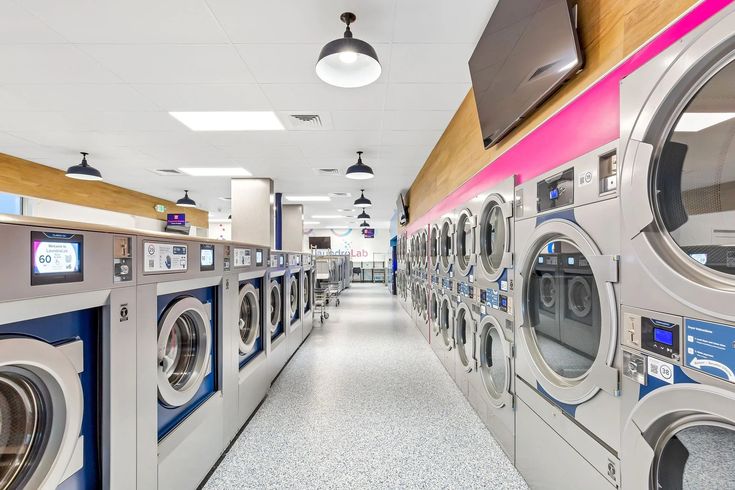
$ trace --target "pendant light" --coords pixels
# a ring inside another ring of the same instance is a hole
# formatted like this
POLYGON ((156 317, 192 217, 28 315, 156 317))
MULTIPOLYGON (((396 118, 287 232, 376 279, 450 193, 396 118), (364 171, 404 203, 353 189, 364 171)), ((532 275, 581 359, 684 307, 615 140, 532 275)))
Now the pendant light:
POLYGON ((374 175, 372 168, 367 165, 363 163, 361 159, 362 151, 357 151, 358 157, 357 163, 356 163, 348 168, 345 175, 347 178, 359 180, 372 179, 374 175))
POLYGON ((354 206, 364 208, 371 207, 372 203, 369 199, 364 196, 364 189, 361 189, 361 196, 357 199, 354 202, 354 206))
POLYGON ((364 209, 363 210, 357 217, 357 219, 361 219, 365 220, 370 219, 370 215, 368 215, 364 209))
POLYGON ((382 70, 378 57, 373 47, 365 41, 354 38, 350 29, 350 24, 356 20, 356 15, 350 12, 345 12, 339 17, 347 26, 343 38, 337 39, 328 43, 322 48, 316 67, 316 74, 323 81, 334 86, 346 88, 362 87, 370 84, 378 79, 382 70))
POLYGON ((368 222, 367 224, 367 221, 363 221, 360 225, 360 227, 368 227, 370 226, 368 222))
POLYGON ((185 190, 185 195, 184 197, 177 200, 176 205, 180 207, 192 207, 190 208, 196 207, 196 202, 188 196, 188 190, 185 190))
POLYGON ((88 164, 86 157, 89 153, 85 152, 80 152, 83 156, 81 163, 77 165, 71 166, 67 169, 66 174, 67 177, 79 180, 96 181, 101 181, 102 179, 101 173, 96 169, 88 164))

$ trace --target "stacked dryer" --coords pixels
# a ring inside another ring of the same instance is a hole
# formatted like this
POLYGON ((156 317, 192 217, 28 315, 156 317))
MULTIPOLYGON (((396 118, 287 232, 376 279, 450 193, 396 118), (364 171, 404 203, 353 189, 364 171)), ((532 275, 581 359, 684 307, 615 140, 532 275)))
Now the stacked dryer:
POLYGON ((618 268, 620 253, 620 226, 616 174, 616 142, 586 154, 516 188, 515 224, 516 264, 515 286, 516 352, 516 465, 531 486, 613 488, 619 483, 620 393, 621 356, 618 347, 618 268))
POLYGON ((457 297, 454 293, 455 283, 453 279, 454 255, 454 216, 450 214, 444 217, 439 222, 432 225, 432 234, 436 239, 438 265, 437 270, 438 287, 437 292, 438 297, 436 327, 433 331, 431 342, 432 347, 453 379, 455 366, 453 350, 455 346, 454 329, 454 318, 457 305, 457 297))
POLYGON ((0 258, 3 264, 3 285, 0 289, 0 444, 3 453, 0 468, 0 488, 134 488, 136 484, 136 449, 135 445, 136 415, 135 358, 136 302, 134 254, 134 237, 128 232, 96 229, 63 222, 47 221, 20 222, 16 217, 4 217, 0 226, 0 258))
POLYGON ((313 328, 314 312, 314 290, 316 283, 316 270, 314 266, 314 256, 310 253, 302 253, 302 258, 301 260, 303 272, 302 277, 302 295, 303 313, 302 342, 307 338, 313 328))
POLYGON ((168 235, 139 236, 137 241, 138 265, 137 439, 138 488, 181 488, 203 480, 222 452, 225 439, 223 388, 223 362, 231 352, 223 343, 224 338, 231 339, 223 327, 232 323, 235 309, 230 292, 236 285, 223 280, 224 264, 230 261, 225 257, 223 244, 189 239, 173 239, 168 235))
POLYGON ((427 249, 428 241, 427 230, 421 229, 416 235, 417 254, 415 271, 416 293, 416 311, 415 322, 419 331, 428 342, 430 339, 429 312, 429 293, 428 262, 427 249))
POLYGON ((735 225, 735 151, 732 143, 735 132, 735 7, 728 7, 625 79, 621 88, 621 198, 623 223, 622 244, 622 307, 620 333, 623 346, 624 365, 623 392, 635 395, 625 403, 622 415, 622 488, 732 488, 734 480, 732 463, 735 458, 735 225))
POLYGON ((476 323, 473 353, 474 372, 469 373, 469 401, 511 460, 515 459, 515 406, 514 317, 513 300, 515 272, 513 268, 514 232, 513 212, 515 177, 510 177, 489 190, 476 200, 481 203, 476 209, 475 247, 476 257, 473 267, 475 283, 475 298, 479 308, 479 319, 476 323))

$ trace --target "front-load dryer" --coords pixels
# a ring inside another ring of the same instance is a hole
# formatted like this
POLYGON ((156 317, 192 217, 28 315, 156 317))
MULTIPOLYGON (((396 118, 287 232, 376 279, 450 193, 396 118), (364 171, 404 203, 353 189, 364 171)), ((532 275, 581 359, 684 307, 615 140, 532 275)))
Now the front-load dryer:
MULTIPOLYGON (((286 259, 286 253, 281 251, 271 251, 270 262, 266 276, 267 289, 266 296, 268 313, 266 323, 268 334, 266 343, 269 362, 270 378, 271 383, 284 367, 290 356, 287 340, 286 327, 288 320, 285 316, 286 310, 285 302, 287 302, 286 275, 287 266, 286 259)), ((336 274, 335 269, 330 269, 330 282, 332 274, 336 274)), ((330 260, 330 265, 335 263, 330 260)))
POLYGON ((635 392, 635 400, 623 407, 622 488, 729 488, 735 480, 730 464, 735 456, 735 358, 733 354, 735 321, 735 151, 732 143, 735 132, 733 95, 735 91, 735 7, 730 5, 626 78, 621 85, 621 204, 623 221, 622 302, 621 335, 624 359, 623 390, 635 392))
POLYGON ((287 341, 290 358, 302 343, 303 339, 303 268, 301 263, 302 255, 300 252, 286 252, 286 258, 287 268, 284 279, 285 288, 284 297, 284 318, 286 321, 287 341))
POLYGON ((138 237, 139 262, 138 279, 138 402, 138 485, 143 488, 181 488, 197 484, 204 479, 224 449, 225 435, 222 362, 228 350, 221 340, 230 337, 223 329, 223 320, 233 308, 230 291, 237 286, 224 278, 224 244, 190 239, 178 239, 152 235, 138 237))
POLYGON ((515 184, 515 177, 509 177, 481 195, 482 204, 478 212, 476 273, 475 283, 480 311, 480 319, 476 330, 475 353, 478 375, 471 378, 469 393, 470 403, 512 461, 515 456, 515 367, 514 300, 515 272, 513 260, 514 242, 514 230, 513 211, 515 184))
POLYGON ((455 278, 459 281, 474 282, 476 261, 477 257, 476 249, 477 243, 477 236, 478 214, 480 207, 478 201, 478 197, 470 200, 455 211, 456 221, 453 237, 454 263, 451 269, 454 273, 455 278))
POLYGON ((450 278, 454 276, 455 252, 455 242, 454 238, 455 234, 454 214, 451 213, 443 217, 439 225, 438 259, 439 271, 440 276, 450 278))
POLYGON ((314 315, 314 298, 315 278, 314 257, 311 253, 302 253, 302 265, 303 269, 302 280, 302 294, 303 314, 302 343, 306 339, 311 332, 313 327, 314 315))
POLYGON ((136 301, 133 256, 133 236, 109 228, 104 232, 94 231, 93 225, 81 230, 79 224, 42 220, 26 223, 14 218, 0 222, 0 259, 3 265, 3 280, 0 292, 0 489, 86 489, 135 487, 135 440, 130 436, 136 428, 135 395, 135 349, 136 301))
POLYGON ((265 298, 266 292, 266 274, 269 252, 268 247, 238 243, 231 243, 232 271, 237 288, 231 292, 238 298, 233 303, 236 310, 232 316, 232 326, 230 348, 232 360, 230 371, 224 378, 232 380, 233 390, 225 390, 225 399, 228 418, 225 422, 228 437, 231 441, 253 413, 265 396, 270 385, 270 373, 268 367, 266 352, 266 332, 265 327, 267 315, 265 298), (230 391, 236 393, 235 397, 227 396, 230 391))
POLYGON ((476 337, 480 314, 479 307, 476 301, 474 286, 466 281, 458 281, 456 294, 457 302, 454 311, 454 333, 455 347, 452 352, 455 366, 454 371, 455 382, 465 397, 469 398, 469 389, 473 377, 477 375, 476 342, 476 337))
POLYGON ((618 336, 618 269, 620 244, 619 203, 613 177, 604 171, 615 157, 618 142, 613 142, 516 187, 514 219, 516 252, 515 298, 516 384, 517 405, 516 420, 516 465, 531 486, 571 487, 584 484, 588 488, 612 488, 618 485, 620 424, 619 417, 621 408, 618 336), (545 267, 550 257, 555 257, 556 266, 545 267))

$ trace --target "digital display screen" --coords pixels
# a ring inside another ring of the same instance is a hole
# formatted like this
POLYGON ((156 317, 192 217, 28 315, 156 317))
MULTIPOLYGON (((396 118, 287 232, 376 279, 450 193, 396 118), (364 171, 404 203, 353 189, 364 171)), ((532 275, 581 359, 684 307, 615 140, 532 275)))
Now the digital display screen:
POLYGON ((59 233, 31 232, 31 284, 36 285, 83 281, 83 239, 81 235, 59 233))
POLYGON ((256 265, 260 266, 263 265, 263 250, 259 249, 256 249, 256 265))
POLYGON ((366 238, 374 238, 375 236, 375 230, 371 228, 364 228, 362 231, 363 237, 366 238))
POLYGON ((673 345, 673 332, 665 329, 654 327, 653 332, 655 342, 665 344, 671 346, 673 345))
POLYGON ((207 271, 214 270, 215 253, 214 249, 214 245, 201 245, 200 252, 200 271, 207 271))
POLYGON ((278 264, 279 266, 283 266, 284 264, 284 258, 281 254, 278 258, 278 264))
POLYGON ((568 257, 567 260, 568 265, 575 265, 575 258, 573 257, 568 257))
POLYGON ((559 190, 558 188, 554 188, 550 190, 549 195, 550 200, 554 200, 558 199, 559 195, 559 190))
POLYGON ((181 213, 168 213, 167 216, 167 225, 182 225, 182 226, 186 224, 186 218, 185 214, 181 213))

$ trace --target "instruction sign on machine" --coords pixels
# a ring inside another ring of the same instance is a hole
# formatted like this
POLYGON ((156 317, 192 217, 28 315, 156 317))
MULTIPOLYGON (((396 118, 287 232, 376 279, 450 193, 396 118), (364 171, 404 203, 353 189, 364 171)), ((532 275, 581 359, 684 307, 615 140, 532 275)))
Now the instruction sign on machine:
POLYGON ((685 364, 689 367, 699 370, 711 375, 735 383, 735 326, 714 323, 691 319, 685 319, 685 333, 686 343, 685 364))

